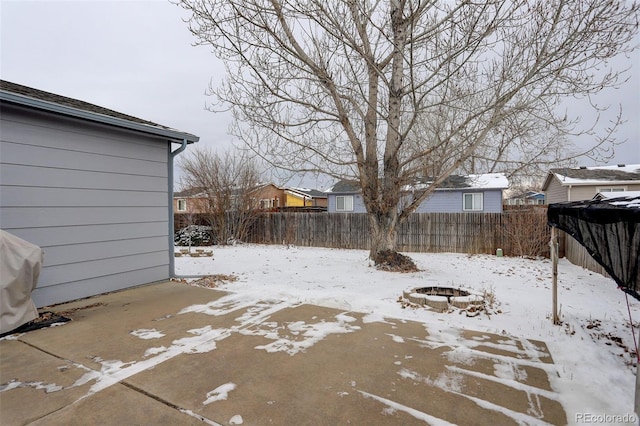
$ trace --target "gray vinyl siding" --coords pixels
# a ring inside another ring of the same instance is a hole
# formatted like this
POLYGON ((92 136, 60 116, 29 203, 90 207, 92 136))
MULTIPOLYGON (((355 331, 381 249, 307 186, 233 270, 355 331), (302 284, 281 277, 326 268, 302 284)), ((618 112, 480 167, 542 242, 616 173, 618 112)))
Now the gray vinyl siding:
POLYGON ((44 262, 38 285, 32 296, 37 306, 43 306, 169 278, 168 207, 168 174, 169 142, 163 138, 85 121, 3 105, 1 118, 0 153, 0 228, 39 246, 44 250, 44 262))
POLYGON ((502 190, 483 190, 484 198, 484 208, 483 212, 490 213, 498 213, 503 211, 503 203, 502 190))
POLYGON ((483 208, 482 212, 491 213, 497 213, 502 212, 502 194, 501 190, 438 190, 426 199, 419 207, 416 212, 419 213, 460 213, 465 212, 463 209, 463 194, 468 193, 483 193, 483 208))
POLYGON ((591 200, 598 193, 600 188, 623 188, 627 191, 635 191, 640 190, 640 185, 626 184, 621 184, 617 182, 613 181, 610 183, 602 183, 595 185, 581 185, 579 186, 573 185, 571 189, 571 199, 568 201, 572 201, 591 200))
POLYGON ((606 188, 625 188, 625 191, 640 191, 640 184, 617 184, 619 183, 606 184, 602 183, 597 185, 593 187, 595 192, 597 193, 599 189, 606 188))
POLYGON ((353 194, 328 194, 327 200, 328 204, 327 211, 331 213, 366 213, 366 208, 361 194, 351 193, 353 194), (352 212, 342 212, 344 211, 337 212, 336 207, 336 196, 354 196, 354 208, 352 212))
MULTIPOLYGON (((439 190, 435 192, 422 203, 415 213, 443 212, 452 213, 463 212, 463 193, 483 192, 483 212, 495 213, 502 212, 502 191, 498 189, 496 190, 439 190)), ((353 213, 366 213, 366 211, 361 194, 328 194, 328 213, 336 213, 336 196, 349 195, 354 195, 354 209, 353 213)))
POLYGON ((611 183, 600 183, 596 185, 570 185, 568 184, 562 185, 560 181, 554 176, 553 176, 545 193, 545 199, 548 204, 569 201, 575 201, 590 200, 598 193, 600 188, 606 188, 619 187, 624 188, 628 191, 636 191, 640 190, 640 184, 621 184, 616 181, 611 181, 611 183))
POLYGON ((567 188, 561 185, 557 178, 553 175, 545 193, 545 199, 547 204, 569 201, 568 200, 567 188))
POLYGON ((431 194, 418 208, 416 212, 419 213, 442 212, 462 212, 462 193, 458 191, 446 191, 437 191, 431 194))
POLYGON ((567 201, 572 201, 591 200, 596 194, 596 186, 572 186, 569 191, 570 195, 570 199, 567 201))

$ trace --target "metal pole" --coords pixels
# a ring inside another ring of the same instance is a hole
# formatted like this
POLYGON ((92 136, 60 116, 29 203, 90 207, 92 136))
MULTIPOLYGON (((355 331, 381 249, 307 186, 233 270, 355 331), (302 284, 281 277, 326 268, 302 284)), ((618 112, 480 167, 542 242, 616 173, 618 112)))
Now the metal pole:
POLYGON ((555 325, 559 324, 557 304, 557 288, 558 266, 558 245, 557 228, 553 227, 551 229, 551 239, 550 244, 552 263, 552 310, 553 308, 552 316, 552 320, 555 325))
MULTIPOLYGON (((640 359, 640 354, 636 354, 636 374, 635 397, 635 401, 634 408, 636 416, 640 416, 640 359)), ((633 323, 631 323, 631 328, 633 333, 633 323)), ((640 330, 638 337, 640 342, 640 330)), ((638 351, 638 348, 635 350, 638 351)))

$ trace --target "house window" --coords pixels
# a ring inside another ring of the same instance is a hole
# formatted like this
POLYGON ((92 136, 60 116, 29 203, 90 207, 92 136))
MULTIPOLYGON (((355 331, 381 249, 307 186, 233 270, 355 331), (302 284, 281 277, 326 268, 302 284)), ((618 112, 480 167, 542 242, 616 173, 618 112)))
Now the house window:
POLYGON ((622 192, 626 191, 626 187, 604 187, 600 188, 597 188, 597 192, 622 192))
POLYGON ((260 202, 260 208, 262 209, 266 209, 274 207, 274 204, 272 199, 261 199, 260 202))
POLYGON ((336 196, 336 211, 353 211, 353 196, 336 196))
POLYGON ((483 211, 483 193, 463 193, 463 211, 483 211))
POLYGON ((179 199, 177 202, 177 210, 180 211, 186 211, 187 209, 186 204, 186 200, 184 199, 179 199))

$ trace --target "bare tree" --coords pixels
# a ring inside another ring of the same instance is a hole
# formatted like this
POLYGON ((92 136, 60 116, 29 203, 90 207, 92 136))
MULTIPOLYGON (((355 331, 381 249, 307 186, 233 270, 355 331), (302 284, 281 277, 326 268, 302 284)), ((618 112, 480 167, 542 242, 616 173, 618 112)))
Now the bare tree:
MULTIPOLYGON (((603 134, 595 135, 595 123, 584 123, 564 110, 562 100, 572 96, 589 101, 604 88, 617 86, 624 81, 624 71, 610 69, 609 59, 631 51, 638 24, 638 6, 621 0, 487 0, 479 1, 397 0, 294 0, 178 0, 179 4, 191 13, 188 25, 198 44, 210 46, 227 67, 226 80, 218 87, 209 87, 219 104, 232 107, 236 124, 234 131, 253 151, 276 167, 293 171, 326 173, 336 178, 354 178, 359 180, 370 223, 372 242, 371 255, 396 247, 396 227, 450 174, 461 171, 516 171, 568 160, 578 155, 602 155, 609 147, 620 116, 603 134), (434 183, 404 204, 401 188, 427 175, 434 183), (568 152, 568 136, 593 134, 595 144, 585 152, 568 152)), ((591 104, 597 113, 601 108, 591 104)))
POLYGON ((204 214, 212 229, 213 234, 218 243, 224 244, 245 238, 249 227, 254 220, 257 212, 256 203, 252 193, 259 184, 259 173, 257 165, 240 153, 228 151, 222 155, 218 155, 208 148, 197 148, 181 158, 179 165, 183 169, 182 186, 186 188, 194 188, 200 191, 198 207, 204 214))

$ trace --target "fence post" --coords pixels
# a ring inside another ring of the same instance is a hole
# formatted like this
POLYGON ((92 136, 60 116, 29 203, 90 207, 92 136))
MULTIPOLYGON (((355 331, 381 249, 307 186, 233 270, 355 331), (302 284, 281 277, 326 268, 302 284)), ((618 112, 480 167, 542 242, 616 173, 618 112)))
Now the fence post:
POLYGON ((552 226, 551 230, 551 234, 550 249, 552 261, 552 310, 552 318, 554 326, 559 324, 557 304, 557 288, 558 266, 558 245, 557 228, 552 226))

